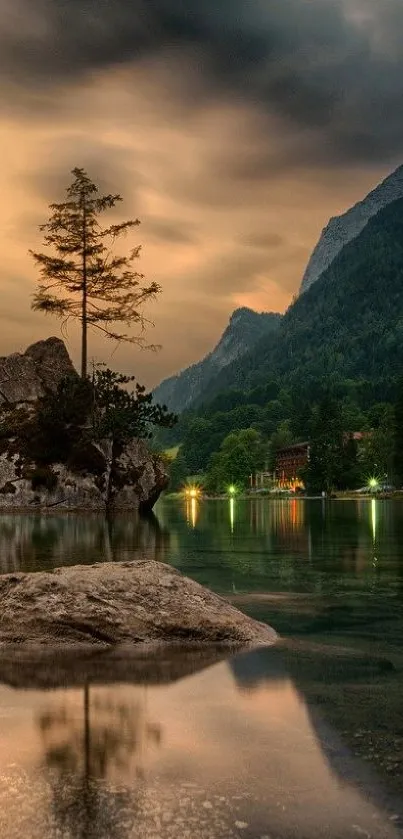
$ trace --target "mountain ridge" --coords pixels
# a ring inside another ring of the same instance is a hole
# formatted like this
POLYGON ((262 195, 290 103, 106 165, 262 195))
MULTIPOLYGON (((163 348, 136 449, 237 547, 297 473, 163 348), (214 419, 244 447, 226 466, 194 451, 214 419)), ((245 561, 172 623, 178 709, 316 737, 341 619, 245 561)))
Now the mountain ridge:
POLYGON ((271 312, 256 312, 247 307, 242 307, 235 310, 230 317, 228 325, 213 350, 200 361, 186 368, 179 373, 164 380, 154 389, 153 393, 155 401, 165 404, 173 411, 181 412, 199 401, 203 397, 203 393, 211 380, 223 369, 246 353, 252 348, 263 335, 276 330, 281 322, 282 314, 271 312))
POLYGON ((345 246, 360 234, 370 219, 382 209, 403 196, 403 165, 400 165, 362 199, 341 215, 332 217, 323 229, 320 237, 312 253, 302 279, 299 294, 304 293, 316 282, 345 246))
POLYGON ((403 197, 389 204, 372 217, 359 235, 347 244, 315 283, 294 301, 283 317, 275 335, 263 336, 250 351, 218 373, 204 393, 203 404, 207 405, 220 393, 233 389, 251 390, 274 376, 284 384, 307 388, 310 383, 327 377, 370 381, 377 388, 386 392, 392 380, 400 376, 403 366, 403 197))

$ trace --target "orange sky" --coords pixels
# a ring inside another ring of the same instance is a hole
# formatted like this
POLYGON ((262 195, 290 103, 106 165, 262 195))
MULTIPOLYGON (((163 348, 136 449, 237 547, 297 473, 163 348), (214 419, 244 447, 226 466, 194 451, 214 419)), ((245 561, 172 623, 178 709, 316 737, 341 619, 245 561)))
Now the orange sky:
MULTIPOLYGON (((20 0, 11 15, 9 2, 0 0, 0 11, 5 12, 0 23, 0 44, 6 69, 0 87, 4 105, 0 122, 1 171, 0 242, 2 261, 1 354, 24 349, 31 341, 60 332, 59 322, 30 311, 30 297, 35 287, 35 268, 26 251, 39 244, 38 225, 46 220, 48 203, 62 199, 73 166, 83 166, 104 191, 120 191, 124 199, 122 211, 127 217, 138 216, 142 223, 128 244, 143 243, 141 270, 164 288, 160 298, 146 312, 156 325, 148 334, 150 342, 163 344, 159 353, 140 352, 130 345, 116 349, 96 335, 91 339, 90 355, 128 373, 134 373, 149 386, 204 356, 218 339, 233 309, 243 304, 261 310, 284 311, 298 289, 309 255, 329 217, 340 213, 361 197, 401 161, 395 142, 383 153, 354 156, 331 151, 330 132, 306 118, 306 125, 298 124, 281 107, 263 108, 261 100, 233 86, 231 91, 207 78, 207 60, 201 48, 163 46, 149 54, 91 61, 74 74, 66 64, 59 67, 65 46, 60 36, 52 46, 53 75, 40 74, 51 63, 46 51, 52 30, 64 20, 51 18, 49 0, 35 0, 29 7, 20 0), (25 28, 19 28, 18 10, 24 10, 25 28), (38 53, 34 63, 29 51, 30 41, 38 53)), ((73 326, 68 333, 68 349, 78 363, 78 332, 73 326)), ((355 0, 356 19, 363 25, 355 0)))

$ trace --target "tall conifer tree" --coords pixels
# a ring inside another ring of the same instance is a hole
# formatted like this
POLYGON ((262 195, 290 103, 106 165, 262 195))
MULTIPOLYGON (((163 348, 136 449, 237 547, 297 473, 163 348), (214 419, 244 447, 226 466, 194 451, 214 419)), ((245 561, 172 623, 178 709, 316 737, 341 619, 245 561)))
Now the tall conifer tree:
POLYGON ((98 189, 83 169, 76 168, 72 171, 73 179, 67 190, 67 201, 51 204, 49 220, 39 228, 45 233, 44 243, 51 253, 30 252, 40 270, 39 287, 33 298, 32 308, 59 317, 64 323, 73 318, 81 323, 82 340, 81 349, 81 374, 84 379, 87 375, 88 359, 88 327, 96 328, 111 339, 143 345, 145 339, 140 335, 133 336, 120 329, 136 325, 144 329, 145 319, 142 310, 143 305, 161 291, 156 282, 144 284, 144 276, 133 269, 133 264, 140 254, 140 246, 134 247, 127 256, 116 256, 113 250, 115 241, 133 227, 139 224, 138 219, 102 227, 100 223, 100 217, 122 200, 120 194, 99 196, 98 189))

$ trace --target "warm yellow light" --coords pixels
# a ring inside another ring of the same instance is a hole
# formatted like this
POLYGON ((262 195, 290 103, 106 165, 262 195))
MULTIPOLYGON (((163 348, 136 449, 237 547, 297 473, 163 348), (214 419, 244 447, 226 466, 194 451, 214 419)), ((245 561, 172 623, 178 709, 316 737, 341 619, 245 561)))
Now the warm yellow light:
POLYGON ((192 495, 191 502, 191 523, 193 528, 197 527, 196 526, 197 520, 197 509, 196 498, 192 495))
POLYGON ((231 484, 228 488, 228 493, 230 496, 234 496, 235 495, 237 490, 235 485, 231 484))
POLYGON ((371 477, 373 478, 370 478, 368 484, 369 488, 374 489, 379 486, 379 482, 375 477, 371 477))
POLYGON ((187 487, 185 490, 185 494, 187 498, 193 499, 197 499, 200 495, 200 489, 197 487, 187 487))

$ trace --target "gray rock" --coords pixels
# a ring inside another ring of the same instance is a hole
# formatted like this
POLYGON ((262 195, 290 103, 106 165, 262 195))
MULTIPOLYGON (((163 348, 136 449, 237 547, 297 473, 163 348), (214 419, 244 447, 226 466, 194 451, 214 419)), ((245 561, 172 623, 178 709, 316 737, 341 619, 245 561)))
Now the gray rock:
POLYGON ((0 358, 0 404, 7 404, 16 405, 21 403, 34 402, 48 390, 55 390, 63 377, 74 374, 75 370, 62 340, 52 337, 46 340, 40 341, 32 345, 22 354, 16 353, 0 358))
POLYGON ((30 460, 29 447, 18 438, 18 429, 30 417, 34 416, 38 399, 58 387, 63 378, 77 374, 63 342, 56 337, 32 344, 24 354, 16 353, 0 359, 0 423, 2 432, 0 442, 0 509, 75 509, 98 510, 112 509, 149 511, 168 484, 168 477, 163 460, 150 452, 143 439, 131 441, 117 459, 112 457, 112 446, 110 441, 93 442, 85 440, 80 464, 74 466, 56 462, 44 468, 30 460))
POLYGON ((55 336, 30 345, 25 352, 25 358, 33 360, 36 373, 42 384, 45 390, 56 390, 61 380, 67 376, 77 374, 63 341, 55 336))
POLYGON ((9 441, 9 446, 0 456, 0 509, 34 509, 43 510, 72 509, 99 510, 104 511, 107 507, 111 510, 139 510, 143 512, 150 511, 161 493, 168 485, 168 477, 163 460, 157 456, 152 454, 143 440, 135 440, 126 446, 117 462, 119 472, 112 478, 110 445, 109 440, 99 444, 89 443, 88 447, 99 454, 99 465, 96 471, 87 470, 73 471, 64 464, 54 463, 49 469, 56 479, 55 487, 51 489, 33 484, 32 476, 38 473, 35 463, 22 458, 18 451, 13 451, 13 441, 9 441))
POLYGON ((316 282, 346 244, 356 238, 366 225, 369 220, 380 210, 392 202, 403 197, 403 166, 400 166, 380 184, 363 199, 345 213, 337 217, 331 218, 328 224, 324 229, 308 263, 300 288, 300 293, 307 291, 312 284, 316 282))
POLYGON ((273 629, 249 618, 220 597, 197 583, 183 576, 173 567, 151 560, 131 562, 103 563, 90 566, 78 566, 57 569, 51 572, 9 574, 0 577, 0 596, 2 607, 0 615, 0 662, 5 650, 23 646, 31 649, 46 646, 68 649, 77 645, 88 648, 123 645, 133 649, 133 644, 140 653, 148 649, 159 649, 164 645, 210 645, 245 648, 274 643, 276 635, 273 629))

